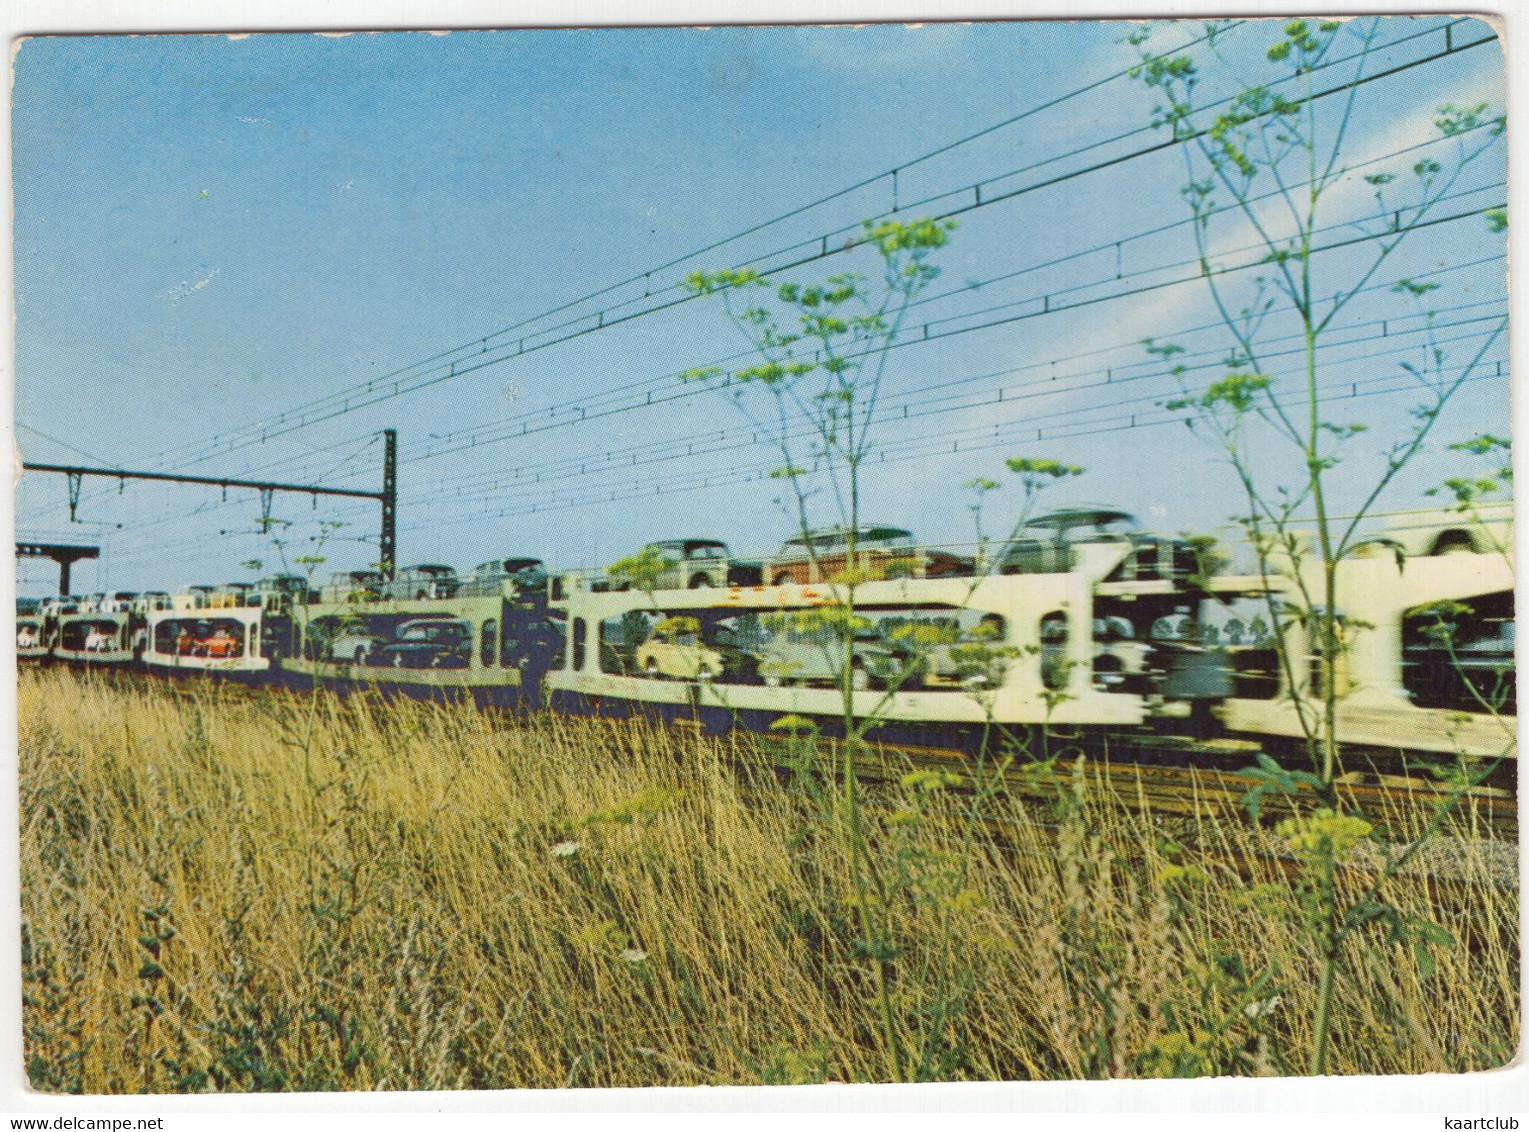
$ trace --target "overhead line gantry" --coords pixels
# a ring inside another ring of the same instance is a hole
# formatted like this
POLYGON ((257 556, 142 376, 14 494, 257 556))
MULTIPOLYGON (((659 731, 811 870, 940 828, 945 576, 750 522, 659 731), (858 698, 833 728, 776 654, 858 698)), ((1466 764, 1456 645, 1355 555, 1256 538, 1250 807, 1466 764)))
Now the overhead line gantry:
POLYGON ((383 483, 380 491, 222 477, 33 462, 23 461, 24 471, 64 474, 67 478, 71 522, 75 522, 81 481, 88 476, 125 481, 129 479, 162 482, 209 485, 214 487, 251 489, 260 492, 263 521, 269 522, 273 493, 281 492, 316 496, 320 495, 377 500, 381 506, 379 568, 386 578, 393 578, 396 564, 397 432, 393 428, 383 431, 384 441, 383 483))

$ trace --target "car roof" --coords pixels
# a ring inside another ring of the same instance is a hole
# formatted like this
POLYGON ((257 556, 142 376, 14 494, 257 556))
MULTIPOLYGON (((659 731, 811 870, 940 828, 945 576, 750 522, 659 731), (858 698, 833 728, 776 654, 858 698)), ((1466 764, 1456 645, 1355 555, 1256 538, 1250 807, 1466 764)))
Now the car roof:
POLYGON ((1080 504, 1054 510, 1026 521, 1025 526, 1051 525, 1062 523, 1107 522, 1123 519, 1135 523, 1135 516, 1116 507, 1088 504, 1080 504))
MULTIPOLYGON (((856 537, 869 540, 903 537, 914 538, 911 531, 899 527, 866 525, 858 528, 856 537)), ((832 537, 842 538, 847 535, 849 527, 836 527, 810 530, 803 534, 799 534, 787 540, 788 543, 799 543, 807 539, 815 539, 832 537)))

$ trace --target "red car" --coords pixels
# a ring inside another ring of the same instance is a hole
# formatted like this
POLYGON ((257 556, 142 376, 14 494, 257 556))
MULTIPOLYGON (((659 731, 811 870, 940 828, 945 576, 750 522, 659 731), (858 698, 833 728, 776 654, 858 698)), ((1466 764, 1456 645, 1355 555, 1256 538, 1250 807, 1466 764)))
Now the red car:
POLYGON ((228 659, 241 656, 244 650, 244 626, 237 622, 220 620, 211 622, 199 622, 188 632, 184 627, 176 640, 176 653, 211 659, 228 659))

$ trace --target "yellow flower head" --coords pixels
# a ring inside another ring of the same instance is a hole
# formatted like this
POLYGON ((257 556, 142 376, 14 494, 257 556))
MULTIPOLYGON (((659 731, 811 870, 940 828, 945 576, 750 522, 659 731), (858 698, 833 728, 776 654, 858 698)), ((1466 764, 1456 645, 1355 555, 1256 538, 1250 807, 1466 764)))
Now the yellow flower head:
POLYGON ((1374 829, 1372 824, 1356 816, 1342 814, 1327 808, 1320 808, 1306 818, 1294 817, 1280 822, 1276 828, 1277 834, 1286 840, 1296 853, 1304 857, 1330 857, 1335 860, 1343 858, 1374 829))

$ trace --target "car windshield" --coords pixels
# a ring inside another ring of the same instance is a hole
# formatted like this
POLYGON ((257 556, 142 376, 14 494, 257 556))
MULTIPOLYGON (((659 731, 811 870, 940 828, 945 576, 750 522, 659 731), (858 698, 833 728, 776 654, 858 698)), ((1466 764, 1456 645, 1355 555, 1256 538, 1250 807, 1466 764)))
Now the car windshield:
POLYGON ((470 631, 461 622, 440 622, 403 626, 398 635, 398 641, 405 642, 456 643, 466 639, 470 631))
POLYGON ((724 544, 716 543, 692 545, 688 556, 693 559, 720 559, 726 557, 726 548, 724 544))
POLYGON ((1134 630, 1130 622, 1122 616, 1109 616, 1095 619, 1093 625, 1093 633, 1096 640, 1109 640, 1128 641, 1134 639, 1134 630))

